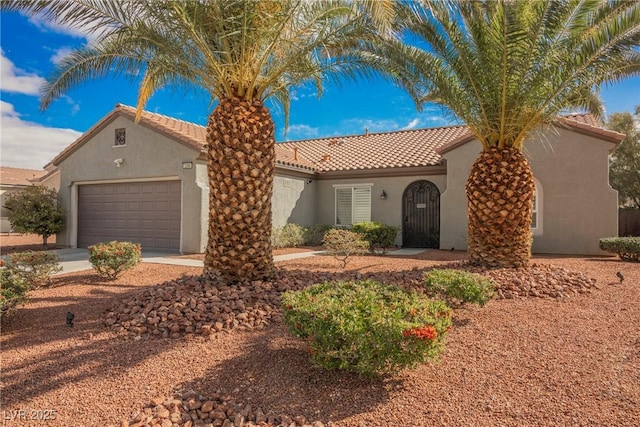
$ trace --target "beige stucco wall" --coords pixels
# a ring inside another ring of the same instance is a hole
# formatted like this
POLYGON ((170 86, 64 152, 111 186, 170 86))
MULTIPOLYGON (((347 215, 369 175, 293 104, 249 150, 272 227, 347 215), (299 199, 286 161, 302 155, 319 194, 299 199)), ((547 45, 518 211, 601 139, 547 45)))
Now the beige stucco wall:
MULTIPOLYGON (((602 237, 617 235, 617 192, 609 186, 608 173, 608 155, 614 144, 587 135, 561 128, 552 128, 543 135, 535 134, 525 144, 525 154, 530 161, 534 177, 542 185, 541 210, 541 229, 534 233, 533 253, 574 254, 594 255, 603 253, 598 249, 598 240, 602 237)), ((472 164, 482 150, 479 141, 472 141, 443 155, 447 162, 447 190, 441 197, 442 220, 441 225, 441 249, 466 249, 467 227, 465 185, 472 164)))
POLYGON ((318 210, 317 222, 321 224, 334 225, 335 219, 335 185, 373 184, 371 188, 371 220, 389 225, 398 226, 400 230, 396 239, 396 244, 402 246, 402 200, 404 191, 411 183, 421 180, 431 181, 436 185, 441 193, 445 191, 447 183, 445 175, 441 174, 435 175, 425 174, 412 176, 390 177, 378 176, 322 180, 318 181, 318 210), (386 199, 382 200, 379 195, 384 191, 387 195, 386 199))
POLYGON ((143 180, 147 181, 172 179, 181 181, 182 199, 181 252, 200 252, 204 249, 203 235, 206 235, 206 218, 202 217, 208 206, 208 189, 206 177, 206 165, 196 160, 199 152, 134 122, 128 118, 120 116, 100 130, 60 163, 60 200, 67 214, 67 228, 57 236, 57 244, 74 247, 77 239, 77 185, 106 182, 119 182, 143 180), (126 146, 114 146, 115 128, 126 128, 126 146), (182 162, 194 162, 193 169, 183 169, 182 162), (117 159, 123 160, 119 168, 113 161, 117 159))
POLYGON ((280 227, 288 223, 295 223, 304 226, 309 226, 316 223, 317 182, 312 175, 305 176, 280 169, 276 169, 274 180, 274 184, 272 202, 272 220, 273 227, 280 227))

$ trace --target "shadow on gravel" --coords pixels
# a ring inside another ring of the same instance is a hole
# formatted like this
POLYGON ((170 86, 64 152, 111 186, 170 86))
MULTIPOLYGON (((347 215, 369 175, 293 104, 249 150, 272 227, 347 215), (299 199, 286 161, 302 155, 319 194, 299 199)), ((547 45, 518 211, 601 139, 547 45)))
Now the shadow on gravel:
POLYGON ((161 340, 155 339, 136 341, 128 340, 108 331, 103 322, 105 310, 118 300, 132 297, 143 290, 143 286, 118 285, 121 289, 109 291, 110 285, 94 284, 95 290, 81 296, 35 296, 31 298, 32 304, 19 308, 12 314, 2 318, 2 369, 0 375, 2 386, 2 404, 7 407, 27 402, 50 391, 86 380, 97 382, 104 378, 114 377, 179 344, 182 340, 161 340), (74 327, 66 327, 66 314, 69 310, 75 314, 74 327), (128 288, 132 289, 123 293, 122 288, 128 288))
POLYGON ((284 414, 292 417, 303 415, 309 423, 316 421, 338 421, 362 413, 368 412, 390 399, 390 394, 403 387, 401 379, 370 379, 361 377, 355 374, 321 369, 311 365, 304 342, 290 336, 283 324, 279 323, 268 327, 265 332, 247 334, 246 344, 241 355, 224 361, 211 367, 204 377, 180 385, 179 389, 186 391, 192 390, 206 397, 216 393, 226 394, 233 398, 236 403, 250 404, 254 409, 261 408, 264 413, 272 413, 279 418, 284 414))

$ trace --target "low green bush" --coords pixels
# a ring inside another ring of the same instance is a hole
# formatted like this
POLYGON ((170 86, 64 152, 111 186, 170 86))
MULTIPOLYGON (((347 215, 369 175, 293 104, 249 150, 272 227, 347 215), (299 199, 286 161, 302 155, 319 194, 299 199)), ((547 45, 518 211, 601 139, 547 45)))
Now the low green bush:
POLYGON ((369 280, 363 281, 328 283, 315 285, 300 291, 290 291, 282 295, 284 319, 292 334, 309 342, 308 350, 313 363, 324 368, 353 371, 368 376, 387 374, 434 359, 444 349, 444 340, 451 323, 451 309, 442 302, 430 300, 421 294, 408 292, 396 287, 369 280))
POLYGON ((52 274, 59 272, 63 269, 59 264, 60 259, 56 252, 50 251, 26 251, 10 254, 6 264, 6 268, 12 270, 15 274, 21 276, 30 288, 34 289, 42 286, 48 283, 52 274))
POLYGON ((326 232, 333 228, 329 225, 319 224, 315 224, 315 225, 305 228, 304 233, 304 244, 311 246, 317 246, 321 245, 325 236, 326 232))
POLYGON ((394 246, 399 229, 398 227, 392 226, 377 222, 364 222, 355 224, 351 227, 351 231, 361 234, 365 240, 369 242, 371 251, 385 254, 387 248, 394 246))
POLYGON ((112 280, 116 279, 119 274, 133 267, 139 263, 141 259, 141 247, 139 243, 112 241, 107 243, 99 243, 89 247, 89 261, 97 273, 101 276, 112 280))
POLYGON ((26 301, 28 296, 29 286, 25 279, 10 268, 4 267, 0 269, 0 316, 4 316, 11 311, 18 305, 26 301))
POLYGON ((434 269, 426 274, 424 284, 428 293, 440 296, 450 300, 456 300, 461 303, 474 303, 483 306, 494 295, 495 283, 489 279, 481 275, 459 270, 447 269, 434 269))
POLYGON ((600 249, 607 252, 617 254, 622 260, 629 261, 633 261, 637 262, 640 261, 640 237, 610 237, 600 239, 599 244, 600 249))
POLYGON ((296 247, 304 244, 304 228, 297 224, 293 223, 288 223, 283 226, 276 228, 272 231, 272 246, 275 248, 296 247))
POLYGON ((358 255, 365 254, 369 249, 369 243, 363 239, 360 234, 344 229, 331 229, 326 232, 323 241, 323 246, 326 252, 332 256, 341 263, 341 267, 345 268, 352 255, 358 255))

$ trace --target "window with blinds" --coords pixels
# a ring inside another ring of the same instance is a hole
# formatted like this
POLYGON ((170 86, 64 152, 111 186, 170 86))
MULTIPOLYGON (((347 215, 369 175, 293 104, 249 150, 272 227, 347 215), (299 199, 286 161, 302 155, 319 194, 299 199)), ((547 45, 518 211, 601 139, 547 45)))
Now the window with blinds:
POLYGON ((371 220, 371 187, 348 187, 344 188, 335 188, 336 212, 335 224, 346 226, 361 222, 367 222, 371 220))

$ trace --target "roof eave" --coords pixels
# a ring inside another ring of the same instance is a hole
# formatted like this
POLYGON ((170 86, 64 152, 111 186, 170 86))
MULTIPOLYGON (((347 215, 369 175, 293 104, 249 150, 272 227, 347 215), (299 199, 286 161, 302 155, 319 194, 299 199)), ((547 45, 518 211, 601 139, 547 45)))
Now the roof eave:
POLYGON ((318 173, 318 179, 322 180, 364 177, 387 177, 410 176, 435 175, 446 175, 447 169, 446 163, 444 161, 436 165, 408 166, 392 167, 365 169, 355 169, 328 171, 322 171, 318 173))
POLYGON ((553 124, 556 126, 593 136, 598 138, 618 145, 626 138, 626 135, 615 131, 602 128, 583 123, 577 122, 573 120, 561 117, 553 124))

